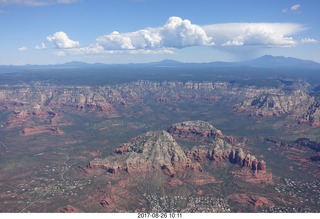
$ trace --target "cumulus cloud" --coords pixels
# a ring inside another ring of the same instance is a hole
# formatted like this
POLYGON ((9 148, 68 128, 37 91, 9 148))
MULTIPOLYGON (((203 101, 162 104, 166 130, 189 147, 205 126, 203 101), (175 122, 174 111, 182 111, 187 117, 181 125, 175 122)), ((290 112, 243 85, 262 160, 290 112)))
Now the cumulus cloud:
POLYGON ((41 6, 46 6, 56 4, 69 4, 77 2, 79 0, 0 0, 0 5, 23 5, 36 7, 41 6))
POLYGON ((43 50, 46 49, 46 45, 43 43, 40 44, 35 46, 35 49, 39 50, 43 50))
POLYGON ((18 51, 22 52, 27 50, 27 47, 23 46, 23 47, 18 48, 18 51))
POLYGON ((204 26, 202 27, 205 31, 207 35, 215 39, 215 44, 222 46, 255 46, 278 47, 291 47, 297 44, 295 40, 290 36, 304 29, 302 25, 291 23, 227 23, 225 24, 216 24, 204 26))
POLYGON ((120 34, 119 32, 115 31, 111 33, 112 34, 102 36, 97 39, 97 42, 105 48, 110 49, 108 50, 121 49, 135 49, 135 48, 132 44, 131 38, 129 37, 133 37, 134 33, 132 34, 120 34))
POLYGON ((118 33, 120 32, 115 31, 110 34, 98 37, 96 41, 100 45, 106 50, 133 50, 148 49, 171 48, 182 48, 192 46, 213 45, 212 38, 207 36, 204 30, 200 26, 193 24, 188 20, 183 20, 178 17, 170 17, 167 21, 164 26, 153 28, 142 29, 134 32, 118 33))
POLYGON ((116 32, 106 35, 97 38, 97 44, 101 46, 106 50, 123 50, 146 49, 171 48, 181 48, 193 46, 211 46, 215 45, 222 46, 254 46, 281 47, 287 47, 296 46, 296 41, 290 36, 303 29, 302 25, 291 23, 236 23, 216 24, 204 26, 193 24, 188 20, 183 20, 178 17, 170 17, 164 25, 160 27, 143 29, 133 32, 122 33, 116 32))
POLYGON ((216 24, 201 26, 193 23, 189 20, 178 17, 170 17, 164 25, 159 27, 150 27, 131 32, 122 32, 114 31, 109 34, 100 36, 90 45, 85 47, 80 47, 80 42, 69 39, 66 33, 62 32, 57 32, 52 35, 47 37, 47 40, 55 44, 59 51, 56 51, 57 55, 67 55, 114 54, 172 54, 178 49, 195 46, 214 46, 227 51, 233 48, 248 48, 256 50, 269 47, 291 47, 295 46, 299 43, 312 43, 313 39, 305 38, 298 42, 292 37, 297 33, 305 29, 302 25, 294 23, 232 23, 216 24))
POLYGON ((51 42, 56 45, 56 47, 61 49, 65 49, 77 47, 81 44, 77 41, 74 41, 70 39, 69 38, 65 32, 56 32, 56 33, 52 35, 47 37, 47 41, 50 42, 51 42))
POLYGON ((71 55, 86 55, 103 54, 107 54, 105 55, 112 54, 130 54, 134 55, 143 54, 147 55, 162 54, 174 54, 174 51, 171 49, 142 49, 122 50, 124 49, 118 50, 120 49, 114 50, 105 50, 102 46, 96 45, 92 45, 88 47, 75 48, 57 51, 56 54, 60 56, 71 55))
POLYGON ((314 44, 319 42, 315 39, 311 38, 303 38, 299 41, 303 44, 314 44))
POLYGON ((212 37, 208 37, 206 33, 200 26, 193 24, 187 19, 183 20, 179 17, 170 17, 165 25, 160 29, 160 33, 163 38, 163 46, 168 47, 181 48, 191 46, 214 45, 212 37))

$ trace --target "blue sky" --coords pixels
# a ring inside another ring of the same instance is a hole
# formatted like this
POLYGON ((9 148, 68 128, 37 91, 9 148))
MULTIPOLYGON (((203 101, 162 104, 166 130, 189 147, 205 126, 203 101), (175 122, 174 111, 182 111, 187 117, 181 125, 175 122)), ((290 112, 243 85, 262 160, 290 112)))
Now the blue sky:
POLYGON ((53 64, 74 61, 113 63, 137 63, 172 59, 187 62, 236 61, 254 58, 265 54, 289 56, 320 62, 320 18, 319 14, 320 0, 243 0, 239 1, 235 0, 198 0, 194 1, 182 0, 0 0, 0 25, 1 29, 0 40, 0 64, 53 64))

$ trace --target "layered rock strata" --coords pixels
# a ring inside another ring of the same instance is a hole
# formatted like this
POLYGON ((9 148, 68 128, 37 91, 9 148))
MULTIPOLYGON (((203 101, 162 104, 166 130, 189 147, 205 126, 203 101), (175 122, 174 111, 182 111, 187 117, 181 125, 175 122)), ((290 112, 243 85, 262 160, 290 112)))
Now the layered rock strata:
POLYGON ((183 138, 191 138, 195 136, 206 138, 207 137, 224 137, 221 131, 217 129, 210 124, 199 120, 195 120, 197 121, 187 121, 179 123, 173 124, 168 128, 168 132, 174 136, 180 137, 183 138))
POLYGON ((221 161, 226 160, 234 164, 238 164, 251 170, 255 172, 266 171, 266 164, 264 160, 258 161, 256 157, 249 154, 245 154, 242 148, 230 144, 230 138, 226 136, 218 129, 214 127, 209 123, 199 120, 194 121, 187 121, 171 125, 168 129, 168 132, 178 139, 202 139, 206 141, 200 141, 206 144, 204 144, 194 147, 191 151, 187 152, 187 156, 201 162, 207 159, 214 161, 221 161))
POLYGON ((96 87, 92 86, 62 86, 38 83, 8 86, 4 85, 0 87, 0 109, 8 110, 12 112, 16 111, 20 111, 24 113, 21 117, 28 116, 37 112, 49 112, 64 107, 68 109, 76 109, 82 111, 93 111, 109 117, 114 117, 118 115, 117 107, 129 106, 150 100, 161 103, 173 102, 208 101, 222 101, 235 103, 234 107, 237 112, 248 112, 252 115, 261 116, 276 116, 286 114, 292 115, 294 119, 302 123, 306 123, 316 126, 320 126, 320 101, 306 92, 309 85, 300 81, 290 83, 290 86, 284 85, 281 87, 266 87, 240 86, 235 83, 221 82, 168 82, 136 81, 134 82, 113 85, 109 85, 96 87))
MULTIPOLYGON (((215 128, 211 124, 201 121, 185 121, 187 122, 178 123, 171 125, 168 130, 171 134, 166 131, 151 131, 133 138, 127 143, 125 143, 116 148, 113 155, 103 159, 97 158, 89 162, 88 167, 90 169, 100 168, 104 169, 108 172, 114 174, 125 172, 130 174, 141 173, 157 173, 161 172, 169 176, 173 177, 180 173, 182 175, 189 170, 194 173, 200 173, 203 171, 201 165, 206 161, 228 161, 234 164, 240 165, 242 169, 234 174, 238 176, 242 176, 244 180, 254 183, 257 182, 272 182, 272 175, 267 172, 266 164, 263 160, 259 161, 256 157, 246 153, 239 147, 231 144, 224 140, 228 136, 224 136, 221 131, 215 128), (191 134, 192 139, 204 138, 208 140, 205 145, 196 146, 190 150, 184 151, 179 145, 175 139, 188 138, 191 134)), ((193 182, 197 184, 204 184, 208 182, 215 182, 215 179, 206 175, 202 174, 197 182, 193 182)))
POLYGON ((102 168, 111 173, 117 173, 121 171, 125 171, 129 173, 146 173, 156 171, 161 171, 165 174, 173 177, 179 172, 183 172, 187 169, 198 171, 202 171, 201 166, 197 163, 188 158, 182 149, 168 132, 164 131, 150 131, 145 134, 137 136, 126 143, 116 148, 114 156, 111 156, 104 159, 99 159, 97 158, 90 162, 88 166, 90 168, 102 168))

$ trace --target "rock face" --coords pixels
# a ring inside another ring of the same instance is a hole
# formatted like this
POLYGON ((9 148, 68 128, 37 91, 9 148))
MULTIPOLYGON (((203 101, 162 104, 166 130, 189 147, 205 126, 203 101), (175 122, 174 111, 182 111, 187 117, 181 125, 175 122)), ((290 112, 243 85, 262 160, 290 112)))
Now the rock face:
POLYGON ((59 212, 64 213, 80 213, 81 211, 81 210, 75 207, 70 205, 65 205, 67 206, 58 209, 59 212))
POLYGON ((316 127, 320 126, 320 101, 318 100, 315 101, 311 103, 313 104, 309 104, 309 106, 306 110, 305 113, 299 116, 299 123, 306 123, 311 125, 315 127, 316 127))
POLYGON ((273 206, 273 203, 269 200, 267 198, 255 195, 239 194, 234 194, 230 196, 229 199, 230 200, 234 202, 238 203, 244 207, 250 208, 254 208, 256 209, 261 208, 265 208, 273 206))
POLYGON ((319 143, 315 141, 313 141, 307 138, 300 138, 296 140, 295 143, 299 145, 304 147, 308 147, 313 150, 317 152, 319 152, 320 150, 320 143, 319 143))
POLYGON ((194 147, 191 151, 187 152, 187 156, 194 159, 199 162, 203 161, 207 159, 214 161, 221 161, 226 160, 234 164, 238 164, 251 170, 255 172, 266 171, 266 164, 263 160, 259 161, 256 158, 256 157, 249 154, 245 154, 242 148, 233 145, 229 143, 230 141, 228 136, 224 136, 220 130, 215 128, 209 123, 202 121, 196 120, 198 121, 187 121, 179 123, 174 124, 169 127, 168 132, 177 138, 184 139, 190 139, 205 138, 206 142, 202 141, 201 142, 206 144, 194 147))
MULTIPOLYGON (((266 163, 262 160, 260 161, 255 157, 249 154, 245 154, 243 150, 239 147, 227 142, 229 136, 224 136, 221 131, 215 128, 209 123, 202 121, 187 121, 171 125, 168 129, 169 133, 166 131, 151 131, 133 138, 127 143, 125 143, 116 148, 113 155, 103 159, 97 158, 89 162, 87 167, 90 169, 101 168, 112 174, 124 172, 131 174, 142 173, 161 173, 173 177, 178 174, 182 177, 189 169, 193 173, 191 178, 192 183, 199 185, 218 182, 213 177, 204 173, 201 165, 208 161, 216 162, 227 161, 242 166, 241 170, 233 173, 244 180, 251 183, 272 183, 272 174, 267 172, 266 163), (179 146, 175 139, 186 139, 198 139, 199 136, 201 142, 206 143, 185 151, 179 146), (204 137, 207 141, 202 141, 204 137)), ((182 182, 175 180, 168 183, 172 185, 180 185, 182 182)), ((105 205, 111 201, 104 202, 101 204, 105 205)))
POLYGON ((237 111, 247 111, 251 112, 251 115, 264 117, 267 116, 278 116, 283 114, 290 113, 300 115, 304 113, 310 104, 314 102, 314 98, 309 96, 304 90, 298 90, 288 91, 279 90, 272 92, 266 93, 256 96, 247 99, 240 104, 236 105, 235 107, 237 111))
POLYGON ((60 129, 56 127, 48 126, 35 126, 37 127, 32 127, 24 128, 22 132, 23 137, 24 136, 27 136, 39 134, 44 133, 49 133, 55 135, 62 135, 63 133, 64 132, 60 129))
POLYGON ((130 140, 130 142, 124 144, 115 149, 115 156, 108 157, 104 159, 95 159, 89 163, 88 168, 102 168, 111 173, 116 173, 120 171, 125 171, 129 173, 146 173, 156 171, 162 171, 165 175, 174 176, 178 172, 182 172, 186 169, 190 169, 198 171, 202 171, 202 170, 199 164, 191 161, 186 155, 182 149, 168 132, 164 131, 151 131, 130 140))
MULTIPOLYGON (((20 112, 11 117, 21 122, 38 113, 38 117, 43 117, 47 118, 46 112, 55 112, 62 108, 70 110, 76 110, 80 112, 96 112, 102 115, 110 117, 114 117, 118 116, 118 112, 117 107, 135 105, 150 99, 157 103, 201 101, 205 102, 212 101, 218 101, 232 102, 236 111, 241 112, 248 112, 253 116, 276 116, 284 114, 291 114, 293 118, 301 123, 306 123, 316 126, 320 126, 320 101, 314 97, 310 96, 307 92, 309 85, 300 81, 290 83, 281 87, 268 87, 240 86, 234 83, 222 82, 210 82, 206 81, 202 82, 168 82, 136 81, 134 82, 96 87, 86 86, 62 86, 38 83, 18 85, 10 85, 9 90, 7 85, 0 86, 0 109, 4 109, 13 113, 20 112)), ((179 129, 183 135, 183 127, 171 127, 179 129)), ((19 125, 19 122, 15 123, 11 121, 13 126, 19 125)), ((209 135, 212 133, 202 133, 209 135)))
POLYGON ((315 141, 313 141, 307 138, 300 138, 295 141, 296 145, 309 148, 312 150, 313 150, 313 154, 310 158, 311 161, 316 162, 320 161, 320 143, 315 141))
POLYGON ((172 134, 174 136, 182 137, 183 138, 204 137, 224 137, 221 131, 217 129, 210 124, 202 121, 197 120, 195 121, 187 121, 171 125, 168 129, 168 132, 172 134))

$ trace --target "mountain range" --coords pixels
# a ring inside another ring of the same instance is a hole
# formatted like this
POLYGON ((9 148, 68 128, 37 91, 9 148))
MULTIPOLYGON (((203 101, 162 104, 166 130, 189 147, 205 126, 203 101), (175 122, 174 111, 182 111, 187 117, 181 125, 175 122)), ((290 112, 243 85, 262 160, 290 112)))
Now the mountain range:
POLYGON ((277 56, 266 55, 250 60, 239 62, 226 62, 218 61, 206 63, 188 63, 180 62, 175 60, 167 59, 158 62, 140 63, 118 64, 111 64, 97 63, 91 64, 83 62, 77 61, 68 62, 63 64, 47 65, 0 65, 0 73, 5 73, 17 71, 21 70, 40 69, 56 69, 79 68, 94 68, 117 67, 242 67, 244 66, 249 67, 253 67, 274 69, 278 68, 311 69, 320 69, 320 63, 313 61, 309 60, 305 60, 291 57, 277 56))

